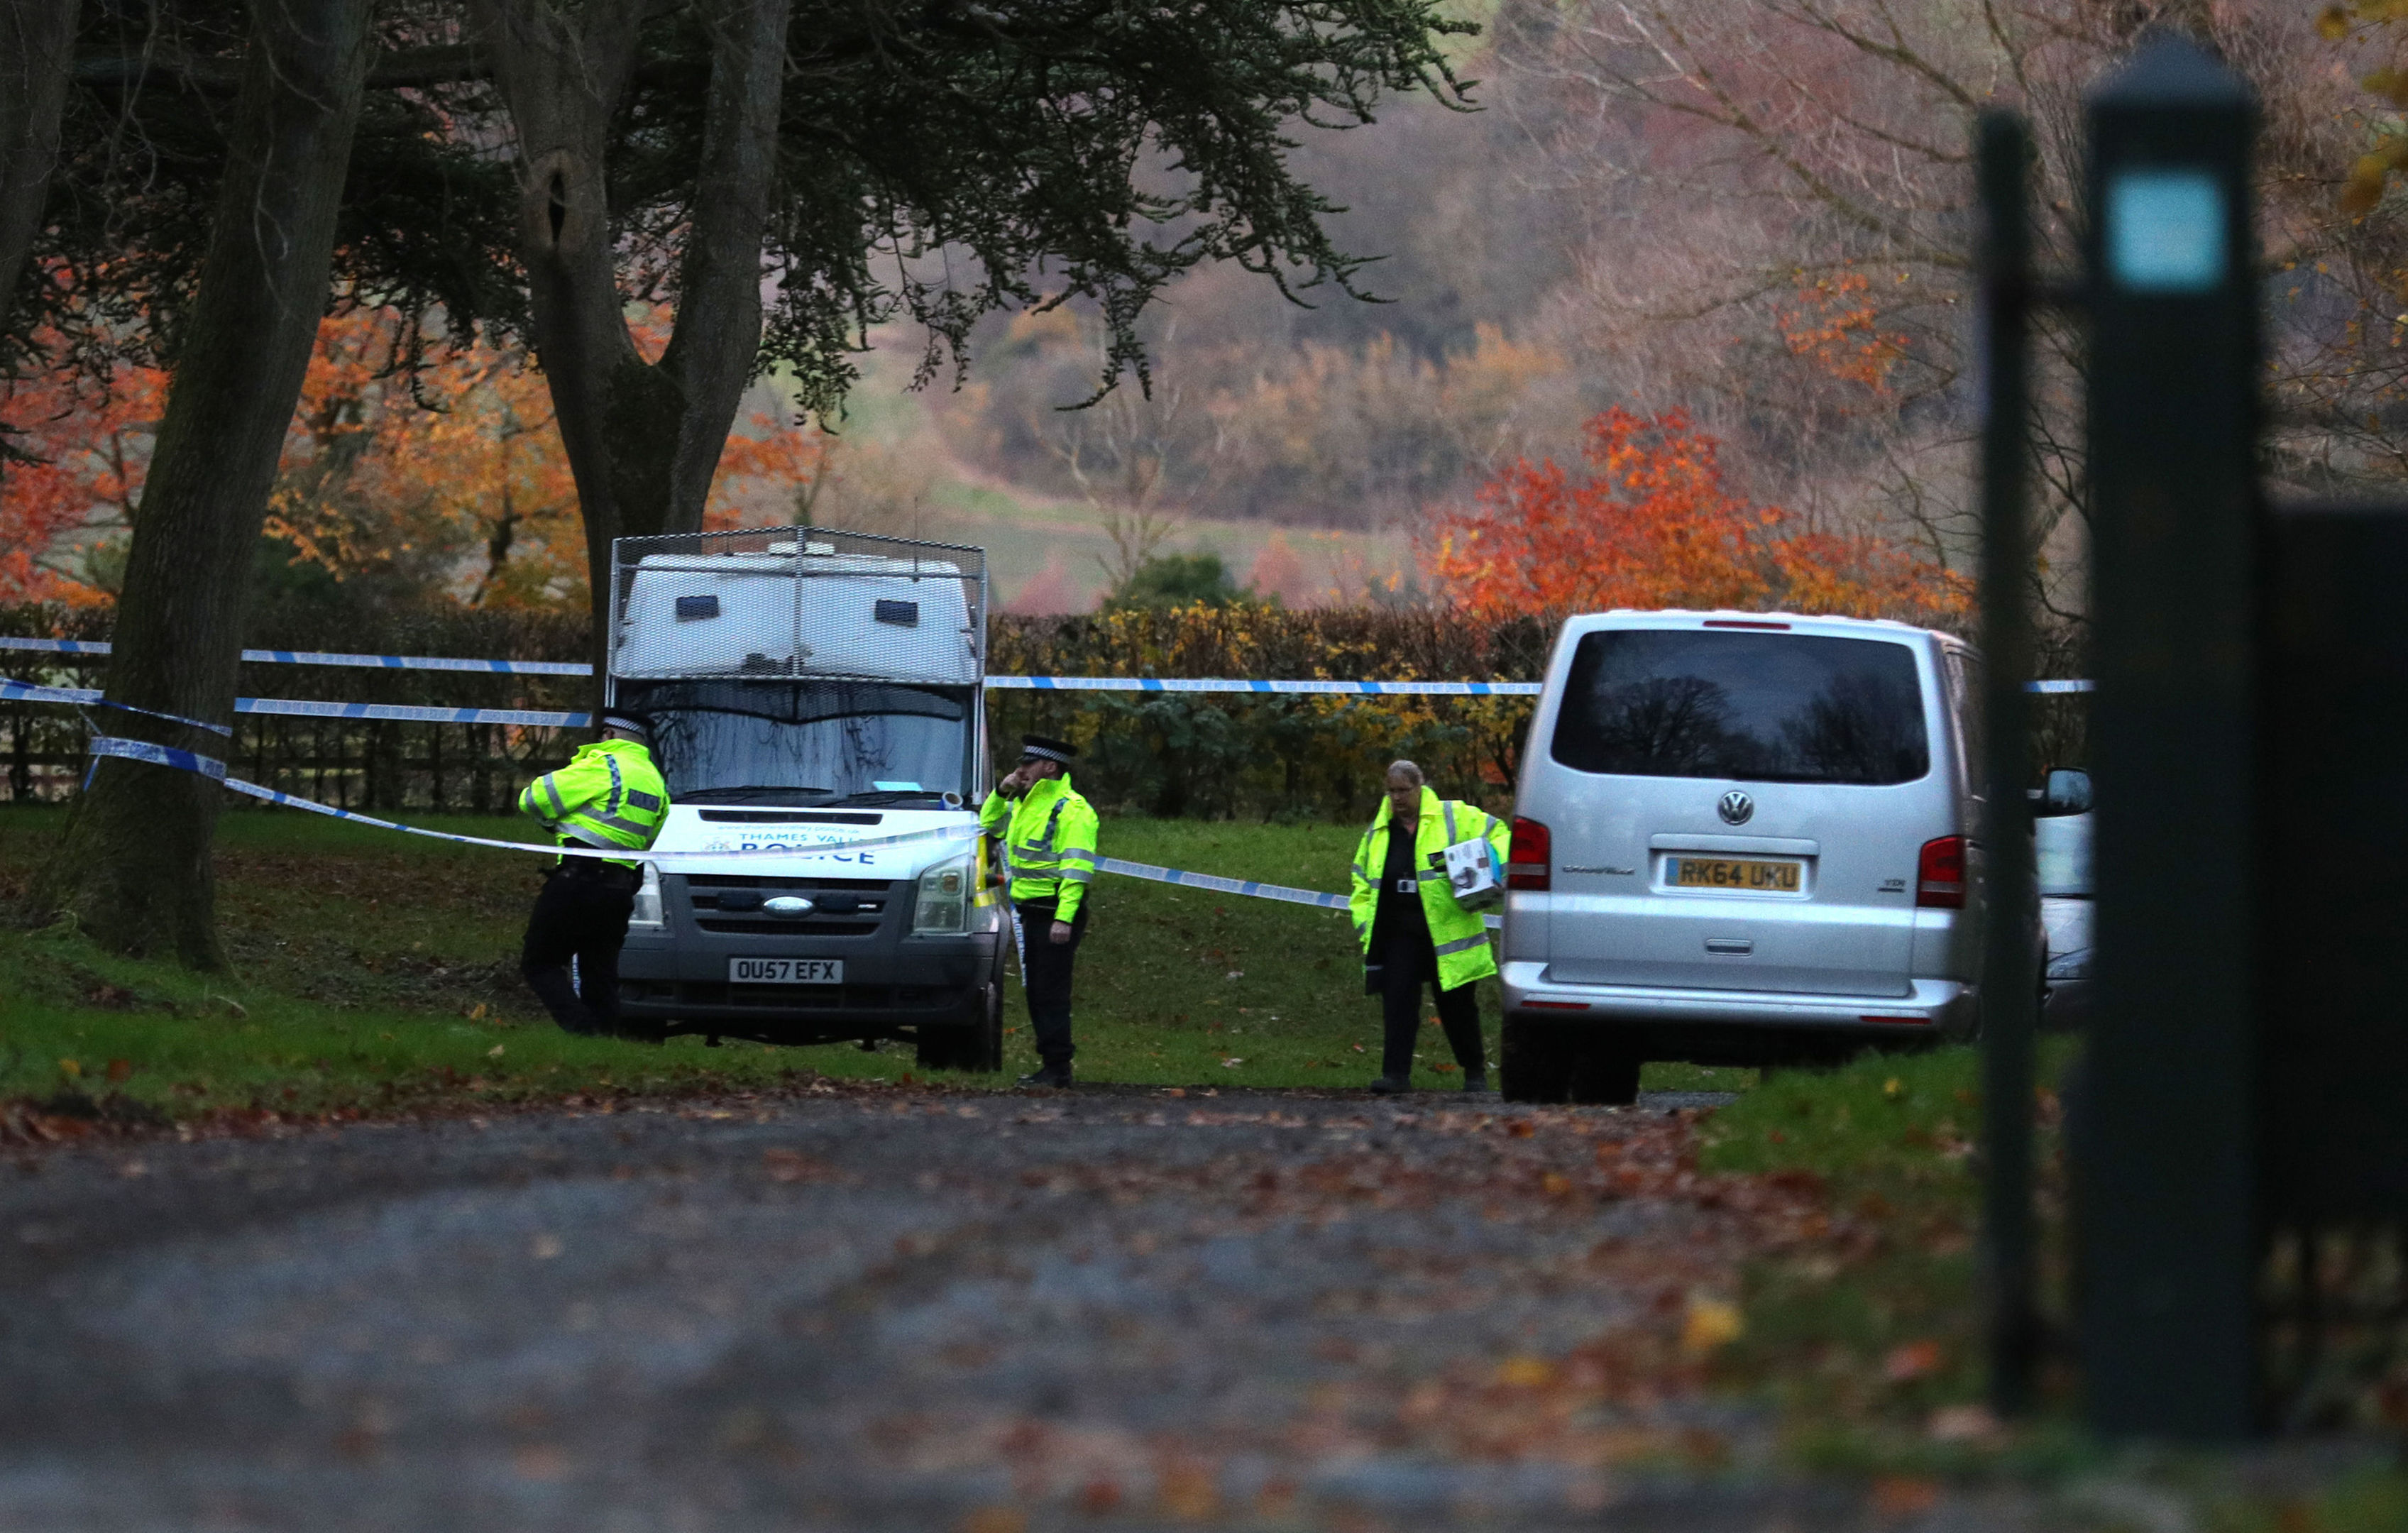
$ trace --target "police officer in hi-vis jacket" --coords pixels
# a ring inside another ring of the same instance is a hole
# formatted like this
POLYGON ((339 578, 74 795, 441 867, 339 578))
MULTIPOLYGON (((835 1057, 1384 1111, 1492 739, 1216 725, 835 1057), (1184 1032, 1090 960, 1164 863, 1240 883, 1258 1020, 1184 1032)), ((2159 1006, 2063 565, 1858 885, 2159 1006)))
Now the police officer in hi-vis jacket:
POLYGON ((1443 867, 1444 848, 1460 840, 1488 839, 1500 866, 1508 852, 1509 830, 1506 823, 1468 803, 1440 800, 1414 762, 1398 760, 1387 771, 1384 798, 1357 849, 1352 870, 1350 910, 1366 966, 1367 991, 1383 997, 1384 1031, 1382 1073, 1370 1089, 1383 1095, 1409 1091, 1424 985, 1434 986, 1441 1026, 1470 1092, 1487 1087, 1475 982, 1498 972, 1482 914, 1458 906, 1443 867))
POLYGON ((980 823, 987 834, 1003 836, 1010 895, 1014 908, 1025 996, 1041 1067, 1019 1081, 1019 1084, 1067 1087, 1072 1083, 1071 979, 1074 954, 1086 925, 1088 887, 1096 871, 1098 820, 1089 802, 1073 788, 1068 771, 1078 753, 1067 741, 1027 734, 1020 762, 982 806, 980 823))
MULTIPOLYGON (((613 1032, 618 1022, 617 965, 642 876, 638 861, 588 856, 558 857, 533 909, 523 946, 522 974, 562 1028, 576 1035, 613 1032), (568 967, 573 956, 577 967, 573 983, 568 967)), ((533 781, 522 794, 518 808, 557 837, 559 844, 611 851, 645 851, 658 835, 669 805, 666 784, 649 752, 649 727, 633 715, 605 712, 599 740, 580 749, 567 765, 533 781)))

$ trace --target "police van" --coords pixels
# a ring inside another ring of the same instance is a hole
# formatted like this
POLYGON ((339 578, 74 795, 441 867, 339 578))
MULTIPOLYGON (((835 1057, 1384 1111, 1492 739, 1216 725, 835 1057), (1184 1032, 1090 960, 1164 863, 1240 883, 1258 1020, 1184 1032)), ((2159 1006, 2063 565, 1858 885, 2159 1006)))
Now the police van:
POLYGON ((988 787, 983 698, 987 592, 982 550, 819 529, 795 528, 617 539, 612 548, 607 705, 647 719, 672 804, 653 850, 675 856, 647 867, 621 961, 621 1007, 628 1023, 658 1033, 695 1032, 786 1044, 908 1038, 924 1066, 989 1071, 1000 1067, 1005 913, 988 895, 974 807, 988 787))

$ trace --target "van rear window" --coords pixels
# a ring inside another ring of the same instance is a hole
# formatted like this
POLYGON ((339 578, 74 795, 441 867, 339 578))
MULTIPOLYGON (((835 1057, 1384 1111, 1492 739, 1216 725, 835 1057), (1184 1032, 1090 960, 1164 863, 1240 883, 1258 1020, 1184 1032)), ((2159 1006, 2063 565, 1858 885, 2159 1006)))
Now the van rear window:
POLYGON ((1914 781, 1928 774, 1930 759, 1921 687, 1912 649, 1897 642, 1796 634, 1644 629, 1595 632, 1583 637, 1575 652, 1550 750, 1555 761, 1577 770, 1622 775, 1884 785, 1914 781))

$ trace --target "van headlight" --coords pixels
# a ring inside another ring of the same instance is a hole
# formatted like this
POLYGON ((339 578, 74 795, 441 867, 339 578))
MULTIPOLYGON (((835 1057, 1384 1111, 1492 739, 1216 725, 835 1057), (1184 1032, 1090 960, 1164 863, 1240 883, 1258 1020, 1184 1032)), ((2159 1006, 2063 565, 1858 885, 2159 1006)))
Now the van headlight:
POLYGON ((660 877, 656 864, 647 862, 642 865, 641 883, 634 898, 629 926, 661 927, 665 924, 660 877))
POLYGON ((966 853, 928 867, 920 876, 912 926, 913 935, 959 935, 967 932, 967 918, 974 888, 974 853, 966 853))

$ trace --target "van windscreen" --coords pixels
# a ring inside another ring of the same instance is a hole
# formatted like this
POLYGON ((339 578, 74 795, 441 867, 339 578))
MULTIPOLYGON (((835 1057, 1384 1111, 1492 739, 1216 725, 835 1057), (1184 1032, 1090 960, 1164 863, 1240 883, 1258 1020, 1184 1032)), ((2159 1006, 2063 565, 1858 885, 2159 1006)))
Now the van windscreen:
POLYGON ((620 681, 613 705, 649 720, 655 755, 673 800, 817 804, 866 795, 894 798, 907 793, 967 795, 971 759, 971 691, 866 682, 693 681, 648 682, 620 681))
POLYGON ((1801 634, 1622 628, 1587 634, 1576 648, 1550 748, 1554 760, 1580 771, 1622 775, 1886 785, 1926 776, 1931 760, 1914 653, 1903 643, 1801 634))

